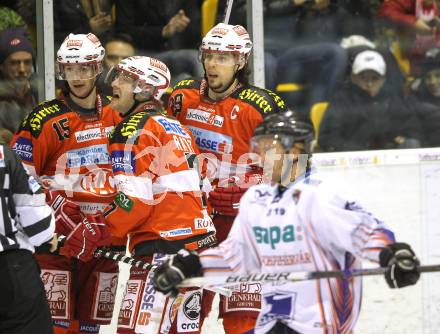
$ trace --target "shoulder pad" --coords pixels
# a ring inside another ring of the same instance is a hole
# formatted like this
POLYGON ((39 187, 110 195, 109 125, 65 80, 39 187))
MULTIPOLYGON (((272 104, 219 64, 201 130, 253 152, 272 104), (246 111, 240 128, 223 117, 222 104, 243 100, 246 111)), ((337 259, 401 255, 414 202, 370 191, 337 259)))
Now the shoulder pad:
POLYGON ((110 136, 110 143, 127 143, 137 144, 139 139, 138 130, 143 129, 146 123, 150 117, 163 114, 157 112, 140 111, 127 117, 122 121, 118 124, 110 136))
POLYGON ((176 84, 173 88, 173 93, 175 90, 182 89, 198 89, 200 88, 201 80, 199 79, 185 79, 187 80, 182 80, 176 84))
POLYGON ((265 89, 249 85, 246 85, 234 92, 231 96, 232 97, 240 100, 251 105, 258 111, 262 114, 266 114, 279 112, 286 111, 286 105, 283 99, 273 92, 265 89))
POLYGON ((53 118, 63 114, 69 112, 69 109, 64 103, 57 99, 54 99, 49 101, 45 101, 37 105, 33 110, 23 121, 19 129, 25 129, 29 130, 34 137, 38 138, 46 122, 53 118))

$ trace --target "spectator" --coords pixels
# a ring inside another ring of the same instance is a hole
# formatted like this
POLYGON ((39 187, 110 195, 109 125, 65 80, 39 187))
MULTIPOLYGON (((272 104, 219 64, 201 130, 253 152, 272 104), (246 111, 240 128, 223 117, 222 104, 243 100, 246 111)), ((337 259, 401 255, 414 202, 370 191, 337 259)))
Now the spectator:
POLYGON ((0 73, 1 77, 0 84, 0 128, 4 128, 14 133, 21 122, 37 103, 37 93, 31 83, 31 78, 33 71, 33 62, 34 52, 30 40, 25 36, 25 32, 23 28, 13 28, 0 32, 0 73))
POLYGON ((440 48, 433 48, 426 52, 422 65, 422 74, 420 78, 415 81, 411 88, 411 92, 407 102, 414 108, 419 119, 424 135, 422 146, 427 147, 431 147, 440 146, 440 134, 438 130, 440 127, 440 48))
POLYGON ((111 8, 112 0, 87 1, 75 0, 63 1, 59 0, 54 2, 53 14, 54 20, 54 30, 56 47, 58 46, 63 42, 65 37, 70 33, 77 34, 86 34, 90 32, 94 33, 98 38, 103 39, 111 31, 112 27, 111 8))
POLYGON ((347 70, 346 68, 345 80, 350 81, 352 69, 352 65, 355 58, 360 52, 367 50, 375 50, 381 53, 387 65, 386 76, 386 84, 384 88, 388 90, 391 90, 399 94, 403 93, 406 82, 406 77, 402 72, 396 59, 392 52, 387 48, 377 44, 361 35, 351 35, 342 39, 340 45, 347 50, 348 55, 347 70))
POLYGON ((155 0, 134 0, 130 1, 116 0, 116 30, 130 35, 134 41, 136 49, 140 49, 145 54, 159 59, 166 63, 170 70, 173 84, 189 77, 198 77, 203 75, 203 69, 198 60, 198 53, 197 49, 200 43, 201 31, 201 14, 200 10, 201 2, 197 0, 169 0, 165 1, 155 0))
POLYGON ((403 148, 418 147, 420 135, 418 123, 414 113, 406 105, 401 96, 396 93, 387 93, 384 88, 386 83, 386 63, 381 54, 376 51, 367 50, 358 54, 354 60, 350 82, 336 94, 332 100, 321 124, 319 138, 319 145, 326 151, 351 151, 372 149, 403 148))
POLYGON ((122 59, 135 55, 135 50, 133 41, 130 35, 124 34, 115 34, 108 38, 104 45, 105 50, 105 54, 103 62, 103 73, 99 77, 97 82, 97 86, 101 93, 105 95, 112 95, 112 87, 104 81, 109 71, 112 67, 117 65, 122 59))
POLYGON ((440 12, 437 5, 436 0, 389 0, 383 2, 378 11, 378 16, 393 25, 399 32, 401 36, 403 31, 404 38, 400 38, 400 43, 412 63, 412 74, 417 73, 417 62, 423 55, 426 50, 435 46, 440 46, 440 21, 439 16, 440 12))

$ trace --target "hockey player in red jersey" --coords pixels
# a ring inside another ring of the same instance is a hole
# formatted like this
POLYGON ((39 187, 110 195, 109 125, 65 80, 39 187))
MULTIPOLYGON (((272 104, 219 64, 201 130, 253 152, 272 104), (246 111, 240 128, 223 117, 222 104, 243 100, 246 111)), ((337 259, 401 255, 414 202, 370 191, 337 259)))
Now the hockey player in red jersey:
MULTIPOLYGON (((150 57, 129 57, 120 62, 110 73, 108 78, 112 83, 113 93, 112 106, 125 117, 110 136, 110 152, 117 196, 104 212, 105 220, 111 234, 117 237, 129 236, 129 248, 134 257, 158 265, 181 248, 196 250, 215 244, 215 230, 211 219, 206 210, 206 201, 201 190, 202 178, 197 162, 199 151, 189 130, 173 117, 164 115, 160 98, 169 86, 170 74, 166 65, 160 61, 150 57)), ((201 328, 201 307, 202 291, 198 289, 189 289, 176 298, 166 298, 162 293, 156 293, 152 284, 153 272, 132 267, 119 314, 118 333, 171 333, 184 332, 199 333, 201 328), (187 318, 179 308, 180 303, 194 305, 191 319, 187 318)))
MULTIPOLYGON (((68 236, 63 253, 84 260, 90 260, 92 254, 83 253, 71 244, 77 236, 81 237, 85 225, 84 214, 92 214, 103 210, 113 199, 115 191, 108 148, 108 136, 120 119, 119 114, 109 107, 109 99, 97 93, 95 84, 98 76, 102 71, 102 61, 105 51, 97 37, 91 34, 70 34, 64 41, 57 52, 56 67, 57 78, 66 82, 64 92, 60 98, 40 103, 27 117, 14 137, 12 146, 27 168, 47 189, 47 199, 54 211, 56 218, 56 233, 68 236)), ((99 333, 99 324, 106 324, 111 321, 116 287, 113 283, 118 274, 118 266, 112 261, 97 258, 85 264, 69 257, 39 252, 37 256, 41 268, 56 333, 99 333), (103 291, 111 291, 110 295, 103 291)), ((125 251, 125 241, 113 240, 113 244, 125 251)))
MULTIPOLYGON (((239 200, 249 186, 258 182, 259 174, 254 177, 254 173, 249 167, 248 146, 254 130, 263 120, 264 116, 286 110, 285 103, 279 96, 268 90, 253 86, 248 83, 248 60, 252 47, 252 42, 245 27, 220 23, 211 29, 203 39, 200 48, 200 59, 206 72, 203 80, 184 80, 176 85, 169 101, 168 113, 173 115, 191 130, 202 153, 210 160, 208 174, 215 188, 209 195, 209 201, 215 211, 213 219, 217 232, 217 239, 222 242, 227 236, 237 212, 239 200)), ((253 327, 260 308, 259 302, 242 307, 240 303, 233 302, 234 298, 227 300, 222 298, 220 316, 224 319, 223 323, 226 333, 241 333, 253 327)), ((246 286, 242 286, 243 294, 246 290, 246 286)))

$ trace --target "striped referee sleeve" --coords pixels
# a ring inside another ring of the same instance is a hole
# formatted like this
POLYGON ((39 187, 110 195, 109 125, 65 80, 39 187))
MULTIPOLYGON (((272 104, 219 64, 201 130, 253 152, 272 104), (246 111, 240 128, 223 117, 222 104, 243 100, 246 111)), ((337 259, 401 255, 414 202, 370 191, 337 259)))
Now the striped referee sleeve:
POLYGON ((55 229, 55 223, 51 208, 45 203, 45 195, 40 186, 33 176, 27 174, 21 162, 15 153, 7 147, 3 147, 6 158, 9 154, 11 158, 6 160, 10 163, 9 169, 10 175, 6 174, 4 181, 4 188, 8 188, 6 184, 10 182, 10 191, 15 207, 15 215, 12 213, 11 215, 21 227, 22 232, 26 235, 30 243, 34 246, 38 246, 52 239, 55 229))

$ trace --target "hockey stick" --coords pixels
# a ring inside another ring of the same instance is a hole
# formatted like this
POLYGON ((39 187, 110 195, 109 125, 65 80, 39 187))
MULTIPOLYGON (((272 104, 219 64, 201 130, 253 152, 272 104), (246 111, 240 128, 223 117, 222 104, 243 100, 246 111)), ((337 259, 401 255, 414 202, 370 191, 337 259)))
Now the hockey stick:
POLYGON ((226 0, 226 6, 224 16, 223 23, 228 24, 229 22, 231 12, 233 3, 233 0, 226 0))
MULTIPOLYGON (((154 271, 158 267, 156 266, 145 262, 141 260, 137 260, 134 258, 117 252, 104 249, 97 249, 94 254, 95 257, 103 257, 110 260, 122 262, 141 269, 146 270, 150 270, 154 271)), ((228 289, 220 288, 208 288, 206 289, 223 295, 229 298, 232 294, 232 291, 228 289)))
MULTIPOLYGON (((265 273, 252 273, 241 275, 230 275, 232 276, 222 275, 197 277, 186 279, 178 287, 199 286, 208 286, 225 285, 241 283, 260 283, 283 282, 297 282, 307 280, 330 278, 348 278, 358 276, 365 276, 382 275, 386 272, 387 268, 362 269, 353 271, 328 271, 306 272, 287 272, 265 273)), ((418 267, 418 271, 421 273, 432 272, 440 272, 440 265, 423 265, 418 267)))
POLYGON ((101 257, 108 259, 125 263, 140 269, 147 270, 153 270, 157 267, 153 265, 140 260, 136 260, 135 258, 117 252, 99 248, 95 251, 94 256, 98 258, 101 257))

